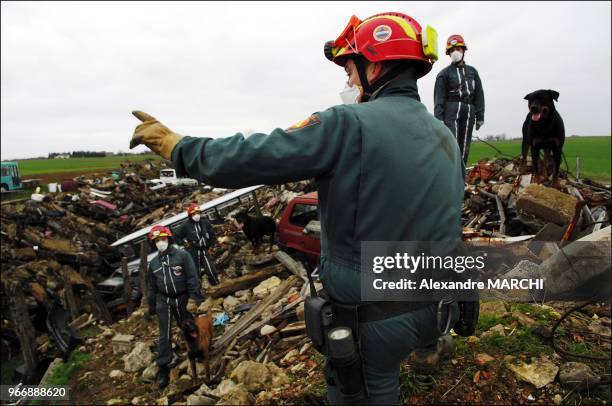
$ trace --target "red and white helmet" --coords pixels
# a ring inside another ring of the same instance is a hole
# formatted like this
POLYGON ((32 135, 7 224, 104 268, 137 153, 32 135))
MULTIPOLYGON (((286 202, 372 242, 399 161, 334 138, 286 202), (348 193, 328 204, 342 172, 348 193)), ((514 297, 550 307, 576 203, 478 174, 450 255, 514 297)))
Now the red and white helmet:
POLYGON ((463 47, 467 51, 467 47, 465 41, 461 35, 455 34, 449 37, 447 41, 446 50, 446 54, 448 55, 450 51, 453 47, 463 47))
POLYGON ((172 233, 170 229, 168 227, 161 225, 157 225, 153 226, 148 235, 150 239, 154 241, 156 238, 161 237, 172 237, 172 233))
POLYGON ((434 62, 438 59, 437 48, 437 31, 428 25, 423 32, 420 24, 408 15, 394 12, 375 14, 363 21, 353 15, 345 28, 336 40, 326 42, 324 50, 327 58, 340 66, 344 66, 351 55, 361 55, 371 62, 379 62, 389 60, 411 60, 422 64, 421 77, 429 72, 434 62))
POLYGON ((201 213, 201 210, 199 205, 195 203, 191 203, 187 208, 187 212, 188 216, 191 216, 197 213, 201 213))

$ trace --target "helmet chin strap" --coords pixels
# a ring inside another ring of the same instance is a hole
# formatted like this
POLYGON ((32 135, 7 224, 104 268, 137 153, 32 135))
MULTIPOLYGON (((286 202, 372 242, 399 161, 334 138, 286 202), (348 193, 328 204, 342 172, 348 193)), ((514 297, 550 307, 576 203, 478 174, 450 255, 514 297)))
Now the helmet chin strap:
POLYGON ((373 90, 367 78, 365 58, 357 57, 353 58, 359 77, 363 90, 363 94, 361 98, 361 102, 367 102, 371 96, 373 92, 373 90))
POLYGON ((400 74, 405 69, 400 66, 396 66, 391 69, 376 79, 371 84, 367 78, 365 58, 357 57, 353 58, 360 80, 363 90, 363 94, 361 98, 361 103, 368 101, 376 91, 380 87, 400 74))

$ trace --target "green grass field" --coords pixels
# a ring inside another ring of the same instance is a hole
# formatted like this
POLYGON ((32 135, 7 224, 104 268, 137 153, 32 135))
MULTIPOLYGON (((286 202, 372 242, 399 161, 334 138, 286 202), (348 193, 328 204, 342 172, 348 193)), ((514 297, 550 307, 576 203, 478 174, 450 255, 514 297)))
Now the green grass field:
MULTIPOLYGON (((564 152, 570 172, 575 175, 576 167, 576 157, 581 156, 581 178, 589 178, 607 183, 611 181, 611 136, 601 137, 567 137, 565 143, 564 152)), ((128 160, 137 161, 160 158, 154 155, 140 155, 136 156, 117 156, 98 158, 43 159, 18 161, 21 175, 25 177, 33 177, 52 174, 73 174, 80 172, 110 171, 119 168, 121 162, 128 160)), ((475 140, 471 145, 469 165, 473 164, 483 157, 493 158, 500 153, 483 142, 475 140)), ((521 140, 490 142, 505 156, 514 157, 520 154, 521 140)), ((565 161, 561 167, 565 169, 565 161)))
POLYGON ((127 160, 134 161, 142 161, 148 159, 153 159, 157 160, 162 158, 155 155, 136 155, 132 156, 115 156, 95 158, 80 158, 58 159, 42 159, 17 161, 21 175, 25 177, 59 173, 72 173, 80 171, 85 172, 106 171, 118 169, 121 163, 127 160))
MULTIPOLYGON (((610 183, 611 179, 611 136, 606 136, 598 137, 594 136, 584 137, 570 137, 566 138, 563 150, 570 172, 575 175, 576 169, 576 157, 580 155, 581 178, 589 178, 606 183, 610 183)), ((500 153, 484 142, 479 142, 475 140, 472 144, 470 150, 469 165, 476 163, 479 159, 487 157, 493 158, 500 153)), ((515 157, 521 154, 521 140, 512 140, 508 141, 489 142, 492 145, 504 154, 504 156, 515 157)), ((561 167, 562 169, 566 170, 565 161, 563 161, 561 167)))

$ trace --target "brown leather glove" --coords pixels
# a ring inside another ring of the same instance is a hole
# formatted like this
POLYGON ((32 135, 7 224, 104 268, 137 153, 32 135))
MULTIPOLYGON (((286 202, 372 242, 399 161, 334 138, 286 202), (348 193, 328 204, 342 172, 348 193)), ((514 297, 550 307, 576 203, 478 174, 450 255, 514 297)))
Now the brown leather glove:
POLYGON ((161 156, 165 159, 171 159, 171 155, 174 148, 183 137, 182 135, 175 133, 156 119, 145 112, 139 111, 134 111, 131 113, 143 123, 138 125, 135 130, 130 143, 130 150, 139 145, 144 144, 157 154, 161 156))

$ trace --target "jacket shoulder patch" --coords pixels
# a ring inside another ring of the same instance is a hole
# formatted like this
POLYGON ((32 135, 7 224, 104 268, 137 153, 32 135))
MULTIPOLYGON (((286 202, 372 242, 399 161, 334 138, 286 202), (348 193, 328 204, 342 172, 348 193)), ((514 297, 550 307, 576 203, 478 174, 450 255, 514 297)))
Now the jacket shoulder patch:
POLYGON ((319 118, 315 115, 314 114, 312 115, 306 119, 299 122, 286 129, 285 131, 289 133, 308 127, 314 126, 315 125, 319 125, 321 122, 319 118))

